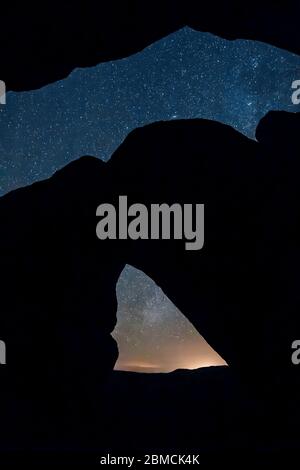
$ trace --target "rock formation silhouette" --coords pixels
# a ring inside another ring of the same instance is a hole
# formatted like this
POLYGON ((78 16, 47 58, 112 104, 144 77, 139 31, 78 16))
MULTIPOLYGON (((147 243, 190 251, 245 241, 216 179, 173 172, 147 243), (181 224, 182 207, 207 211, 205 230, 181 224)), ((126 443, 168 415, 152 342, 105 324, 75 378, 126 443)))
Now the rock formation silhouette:
POLYGON ((0 39, 1 49, 0 76, 10 90, 27 90, 37 88, 66 77, 74 68, 92 66, 100 62, 126 57, 184 26, 189 26, 200 31, 209 32, 230 40, 239 39, 250 39, 264 42, 300 54, 300 44, 298 30, 299 4, 298 0, 290 0, 284 2, 269 0, 263 2, 253 1, 246 5, 237 0, 220 0, 216 2, 205 2, 173 0, 155 1, 145 0, 141 2, 137 0, 100 2, 96 0, 79 0, 63 3, 56 0, 45 0, 41 6, 32 0, 25 2, 14 0, 1 6, 1 24, 0 39))
POLYGON ((4 422, 15 423, 13 418, 16 408, 18 426, 7 425, 5 440, 36 446, 84 442, 102 438, 106 432, 101 426, 107 403, 100 400, 117 357, 117 347, 110 335, 116 323, 116 282, 126 263, 141 269, 155 281, 226 361, 239 382, 255 396, 270 402, 270 393, 274 396, 278 414, 299 385, 299 373, 291 361, 291 345, 299 332, 298 262, 299 258, 299 163, 295 146, 289 140, 285 148, 285 130, 300 129, 299 114, 271 113, 259 124, 256 141, 252 141, 228 126, 213 121, 193 120, 156 123, 133 131, 106 164, 93 157, 84 157, 71 163, 46 180, 12 192, 0 199, 1 240, 1 338, 7 345, 7 366, 1 366, 3 400, 7 400, 4 422), (148 206, 153 203, 205 203, 205 241, 203 249, 197 252, 185 251, 183 240, 99 240, 96 236, 96 207, 103 202, 116 204, 119 194, 126 194, 130 203, 140 202, 148 206))

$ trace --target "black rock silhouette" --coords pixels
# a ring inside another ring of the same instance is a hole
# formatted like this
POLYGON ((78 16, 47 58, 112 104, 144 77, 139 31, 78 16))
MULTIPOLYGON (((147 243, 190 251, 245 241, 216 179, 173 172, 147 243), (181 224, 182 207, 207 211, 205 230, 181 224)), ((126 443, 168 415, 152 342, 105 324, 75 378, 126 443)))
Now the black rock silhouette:
POLYGON ((220 0, 216 2, 204 2, 173 0, 166 0, 162 2, 145 0, 141 3, 137 0, 100 2, 96 0, 77 0, 70 3, 63 3, 56 0, 44 0, 42 8, 31 0, 24 2, 18 0, 4 4, 1 9, 1 26, 0 37, 1 51, 0 78, 6 82, 8 89, 17 90, 25 90, 37 88, 65 77, 75 68, 92 66, 98 63, 128 56, 184 26, 189 26, 200 31, 207 31, 227 39, 250 39, 264 42, 300 54, 300 47, 298 30, 299 2, 295 0, 282 2, 269 0, 263 2, 253 1, 247 6, 236 0, 220 0))
MULTIPOLYGON (((258 129, 258 142, 249 139, 227 126, 212 121, 196 120, 157 123, 133 131, 106 164, 93 157, 84 157, 70 164, 47 180, 8 194, 0 199, 1 234, 1 338, 7 344, 7 365, 0 370, 7 391, 6 422, 14 423, 12 410, 17 406, 20 411, 18 419, 19 441, 23 443, 68 442, 94 442, 95 435, 102 440, 106 430, 100 426, 107 413, 107 401, 102 398, 103 385, 117 358, 117 347, 110 335, 116 321, 116 281, 125 264, 129 263, 147 273, 164 291, 227 362, 238 379, 258 396, 271 391, 276 397, 277 419, 297 385, 299 373, 291 361, 291 346, 299 331, 298 267, 299 263, 299 206, 298 163, 296 147, 287 145, 287 152, 283 151, 286 119, 293 121, 293 129, 299 129, 299 115, 270 113, 258 129), (129 203, 140 202, 148 206, 153 203, 205 203, 205 246, 200 251, 187 251, 183 240, 99 240, 96 236, 96 207, 103 202, 117 204, 119 195, 127 195, 129 203), (277 130, 276 139, 283 145, 276 145, 268 137, 274 123, 277 130)), ((15 428, 5 434, 16 442, 15 428)))

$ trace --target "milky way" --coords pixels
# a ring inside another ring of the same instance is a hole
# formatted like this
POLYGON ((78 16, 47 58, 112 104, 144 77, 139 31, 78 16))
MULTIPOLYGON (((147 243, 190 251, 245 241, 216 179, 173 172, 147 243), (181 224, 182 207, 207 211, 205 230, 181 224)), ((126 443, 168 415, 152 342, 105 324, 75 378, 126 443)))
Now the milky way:
MULTIPOLYGON (((77 69, 66 79, 32 92, 8 93, 6 106, 0 106, 0 194, 49 176, 57 169, 82 155, 94 155, 106 161, 132 129, 154 121, 162 120, 203 117, 220 121, 231 125, 253 139, 257 123, 268 110, 282 109, 292 111, 299 111, 291 102, 291 83, 300 78, 300 57, 268 45, 252 41, 227 41, 206 33, 196 32, 188 28, 184 28, 129 58, 103 64, 87 69, 77 69)), ((177 367, 195 367, 219 360, 171 302, 167 299, 156 285, 142 273, 127 266, 118 284, 119 309, 118 314, 119 321, 115 334, 118 340, 121 354, 119 365, 136 370, 167 370, 177 367)))
POLYGON ((117 287, 118 306, 118 323, 113 335, 118 342, 120 355, 115 368, 129 370, 150 372, 169 371, 179 368, 196 368, 211 365, 225 364, 221 357, 214 352, 199 334, 193 326, 182 314, 155 283, 142 272, 128 265, 120 277, 117 287))

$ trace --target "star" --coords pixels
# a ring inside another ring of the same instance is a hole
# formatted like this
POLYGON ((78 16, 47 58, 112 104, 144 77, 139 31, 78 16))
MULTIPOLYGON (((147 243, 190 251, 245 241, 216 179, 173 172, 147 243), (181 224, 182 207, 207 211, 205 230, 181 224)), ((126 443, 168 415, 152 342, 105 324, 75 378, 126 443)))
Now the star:
MULTIPOLYGON (((259 42, 238 40, 230 41, 187 28, 183 28, 132 56, 121 60, 103 63, 94 67, 74 70, 68 78, 31 92, 17 93, 8 93, 6 106, 0 106, 0 194, 50 176, 54 171, 82 155, 93 155, 107 161, 132 129, 160 120, 199 118, 213 119, 230 125, 250 138, 254 138, 256 125, 269 109, 296 110, 291 100, 291 83, 300 78, 300 58, 295 55, 259 42)), ((147 370, 169 370, 176 367, 197 367, 221 362, 221 358, 214 353, 176 307, 170 302, 152 280, 139 271, 127 266, 118 282, 118 323, 114 334, 118 341, 121 354, 118 364, 133 364, 140 369, 142 363, 147 370)))

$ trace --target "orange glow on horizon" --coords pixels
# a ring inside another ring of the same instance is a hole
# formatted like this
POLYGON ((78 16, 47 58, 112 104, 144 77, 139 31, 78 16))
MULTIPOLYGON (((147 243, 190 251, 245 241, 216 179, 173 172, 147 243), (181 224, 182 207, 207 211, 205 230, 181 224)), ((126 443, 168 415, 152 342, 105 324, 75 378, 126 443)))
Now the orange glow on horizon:
POLYGON ((219 366, 228 364, 220 358, 221 359, 204 357, 195 361, 179 363, 175 365, 157 364, 148 362, 140 361, 132 361, 124 362, 118 360, 115 366, 115 370, 122 371, 134 372, 155 373, 165 373, 172 372, 179 369, 195 370, 201 368, 219 366))

